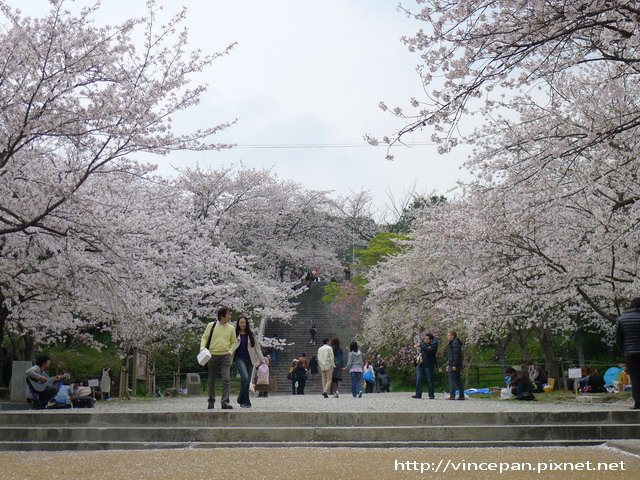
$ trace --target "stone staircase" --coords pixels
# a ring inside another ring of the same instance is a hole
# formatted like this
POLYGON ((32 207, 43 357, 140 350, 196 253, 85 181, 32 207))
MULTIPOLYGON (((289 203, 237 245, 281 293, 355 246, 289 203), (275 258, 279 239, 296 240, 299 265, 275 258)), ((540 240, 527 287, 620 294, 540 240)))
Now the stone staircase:
POLYGON ((23 413, 0 413, 0 451, 206 448, 243 446, 262 447, 312 446, 317 447, 481 447, 600 445, 610 440, 637 439, 640 428, 639 411, 611 411, 507 412, 272 412, 247 411, 173 412, 141 413, 128 412, 112 413, 37 412, 23 413))
MULTIPOLYGON (((298 357, 304 352, 309 360, 312 356, 317 355, 317 349, 322 346, 322 339, 327 338, 331 339, 336 337, 340 339, 345 365, 346 363, 350 344, 354 335, 346 317, 331 313, 331 307, 322 301, 325 283, 321 282, 314 282, 309 289, 301 293, 296 299, 299 303, 296 309, 296 314, 289 324, 270 322, 266 326, 265 335, 269 337, 277 336, 281 338, 286 338, 287 343, 294 343, 279 352, 277 363, 271 367, 270 374, 275 375, 278 387, 277 394, 291 394, 291 382, 286 378, 293 359, 298 357), (310 337, 308 330, 311 320, 315 320, 317 331, 315 345, 309 343, 310 337)), ((314 384, 309 373, 304 394, 321 393, 321 380, 319 372, 314 384)), ((343 379, 339 388, 341 395, 350 395, 351 384, 349 373, 343 373, 343 379)))

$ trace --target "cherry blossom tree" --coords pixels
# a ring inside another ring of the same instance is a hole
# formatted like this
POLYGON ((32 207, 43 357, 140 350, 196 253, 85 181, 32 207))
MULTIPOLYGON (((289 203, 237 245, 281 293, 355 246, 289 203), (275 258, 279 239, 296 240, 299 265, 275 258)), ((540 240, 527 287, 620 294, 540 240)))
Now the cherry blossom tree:
MULTIPOLYGON (((85 277, 101 275, 95 257, 118 253, 118 235, 108 232, 117 241, 113 245, 94 231, 96 217, 86 218, 91 179, 121 174, 136 175, 147 168, 132 164, 127 158, 139 152, 165 154, 174 150, 216 150, 227 146, 210 142, 210 137, 230 124, 221 124, 184 134, 173 133, 171 115, 197 104, 206 86, 192 84, 193 75, 204 70, 219 56, 228 53, 233 44, 212 55, 188 51, 186 31, 180 29, 186 13, 183 9, 161 26, 155 2, 148 2, 148 16, 129 20, 117 26, 96 27, 91 20, 99 14, 99 5, 83 9, 76 16, 65 10, 65 0, 52 0, 50 13, 41 18, 24 17, 5 3, 0 2, 2 20, 0 73, 0 199, 0 259, 7 267, 0 283, 0 333, 10 315, 14 327, 30 331, 38 318, 55 317, 62 319, 53 330, 59 332, 84 318, 77 307, 81 295, 77 287, 85 285, 85 277), (144 45, 137 48, 133 38, 144 38, 144 45)), ((89 295, 95 304, 99 294, 110 290, 102 288, 89 295)), ((116 219, 112 230, 130 230, 116 219)), ((97 183, 108 189, 112 181, 103 179, 97 183)), ((111 288, 118 288, 118 282, 110 278, 111 288)), ((145 301, 131 300, 130 304, 145 305, 145 301)), ((142 291, 146 289, 128 290, 124 282, 123 292, 142 291)), ((48 324, 41 330, 51 335, 48 324)), ((101 259, 111 266, 113 259, 101 259)))
MULTIPOLYGON (((559 0, 530 1, 526 0, 415 0, 420 8, 415 12, 409 7, 400 7, 406 14, 426 23, 425 28, 403 39, 409 50, 417 52, 424 63, 418 70, 427 94, 426 98, 410 100, 411 112, 400 107, 389 108, 382 102, 382 107, 408 122, 397 133, 384 141, 392 145, 401 140, 404 135, 427 127, 433 129, 433 140, 441 143, 441 150, 446 151, 458 143, 460 121, 479 109, 484 115, 511 102, 504 92, 527 90, 533 86, 543 87, 545 91, 557 90, 556 85, 560 74, 567 73, 586 65, 605 65, 610 68, 611 78, 627 77, 630 82, 637 81, 640 38, 640 11, 635 0, 578 0, 570 2, 559 0)), ((600 132, 603 139, 614 132, 637 129, 638 125, 637 114, 617 121, 612 119, 611 124, 600 132)))
POLYGON ((217 169, 183 169, 180 181, 180 186, 191 194, 193 201, 193 215, 207 230, 212 239, 251 259, 255 266, 266 279, 290 280, 284 276, 285 267, 292 268, 302 265, 307 268, 319 265, 332 274, 341 270, 336 254, 338 242, 345 236, 343 224, 334 216, 335 201, 330 198, 327 192, 310 190, 297 183, 280 179, 268 170, 226 167, 217 169))
POLYGON ((158 7, 151 1, 147 17, 126 21, 118 26, 95 27, 91 21, 99 12, 99 6, 85 8, 76 16, 65 10, 65 0, 51 0, 51 11, 42 18, 23 17, 19 12, 0 1, 3 28, 0 34, 0 116, 0 199, 0 235, 41 230, 64 236, 66 232, 55 229, 49 218, 80 189, 91 175, 109 170, 113 162, 139 152, 163 154, 176 150, 216 150, 227 146, 210 142, 210 137, 230 124, 221 124, 184 134, 173 133, 171 116, 196 104, 206 87, 192 84, 192 75, 208 67, 216 58, 229 52, 231 45, 216 54, 203 56, 199 51, 188 51, 186 30, 180 30, 186 12, 182 9, 164 25, 159 24, 158 7), (138 48, 133 39, 137 35, 143 35, 144 45, 138 48))
MULTIPOLYGON (((394 107, 392 113, 408 121, 392 139, 384 139, 391 146, 408 133, 431 127, 444 152, 462 139, 474 145, 474 152, 466 164, 477 180, 463 187, 459 198, 428 213, 412 228, 410 249, 382 264, 372 280, 366 331, 376 339, 401 329, 393 320, 403 311, 426 320, 412 320, 411 325, 442 328, 444 323, 461 325, 474 342, 488 335, 500 340, 535 333, 542 344, 548 368, 553 362, 552 337, 585 329, 596 329, 610 339, 612 323, 628 299, 637 294, 638 179, 638 71, 639 13, 636 2, 588 0, 572 2, 507 0, 494 2, 479 0, 440 1, 418 0, 421 10, 412 15, 430 25, 405 41, 426 63, 419 71, 429 95, 423 100, 412 99, 413 114, 394 107), (483 125, 469 136, 465 123, 473 113, 483 114, 483 125)), ((412 335, 406 328, 400 336, 412 335)))

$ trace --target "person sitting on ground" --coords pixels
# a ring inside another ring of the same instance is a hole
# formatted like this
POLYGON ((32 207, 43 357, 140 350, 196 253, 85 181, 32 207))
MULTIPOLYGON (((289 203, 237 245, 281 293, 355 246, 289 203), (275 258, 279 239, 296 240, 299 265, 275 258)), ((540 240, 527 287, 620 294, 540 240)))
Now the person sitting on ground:
POLYGON ((543 386, 547 383, 548 377, 547 373, 543 368, 536 364, 532 364, 528 366, 528 372, 530 380, 534 384, 535 388, 535 392, 539 393, 543 392, 543 386))
POLYGON ((516 372, 509 385, 512 389, 512 393, 516 398, 521 400, 534 398, 533 394, 535 387, 531 381, 527 372, 516 372))
POLYGON ((95 402, 93 395, 92 389, 87 384, 87 382, 79 382, 74 383, 73 386, 71 398, 73 407, 78 408, 92 408, 95 402))
POLYGON ((592 369, 586 368, 582 368, 581 373, 582 376, 579 380, 578 378, 579 388, 585 388, 587 385, 589 377, 590 371, 592 369))
POLYGON ((51 362, 49 356, 45 355, 41 355, 36 358, 36 364, 25 371, 26 379, 29 392, 35 409, 42 409, 46 408, 48 403, 55 397, 58 392, 59 387, 57 382, 65 376, 59 375, 55 377, 50 377, 46 371, 50 366, 51 362))
POLYGON ((72 398, 73 390, 68 381, 69 380, 61 380, 59 388, 54 400, 58 408, 72 408, 72 398))
POLYGON ((631 387, 630 380, 628 373, 628 369, 626 364, 624 364, 620 367, 624 369, 623 370, 620 374, 619 381, 619 389, 623 391, 631 391, 631 387))
POLYGON ((598 372, 594 367, 590 372, 587 383, 587 387, 589 388, 590 393, 605 393, 607 392, 604 379, 598 372))
POLYGON ((505 378, 504 376, 506 388, 510 386, 512 380, 515 379, 516 375, 516 371, 513 367, 509 366, 507 367, 506 367, 504 372, 505 374, 505 378))

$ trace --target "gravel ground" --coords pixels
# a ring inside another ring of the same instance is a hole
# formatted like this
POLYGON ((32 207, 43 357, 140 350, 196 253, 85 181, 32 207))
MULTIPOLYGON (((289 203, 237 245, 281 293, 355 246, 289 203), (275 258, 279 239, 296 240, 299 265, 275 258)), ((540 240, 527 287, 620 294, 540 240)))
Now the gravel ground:
MULTIPOLYGON (((540 411, 574 411, 578 409, 584 411, 625 410, 631 407, 631 399, 612 403, 562 402, 539 401, 525 402, 514 400, 504 401, 469 397, 466 401, 449 401, 443 393, 437 394, 436 399, 430 400, 425 397, 421 399, 411 399, 411 392, 394 393, 364 394, 362 398, 353 398, 349 393, 338 398, 324 398, 319 394, 299 396, 271 394, 268 398, 251 397, 252 409, 241 408, 235 402, 235 396, 231 395, 234 411, 299 411, 356 412, 360 411, 383 412, 482 412, 505 411, 515 412, 540 411)), ((78 413, 113 412, 194 412, 206 410, 207 404, 206 397, 190 397, 136 398, 128 400, 98 401, 94 409, 74 409, 78 413)), ((220 410, 219 399, 214 408, 220 410)), ((63 413, 69 410, 58 410, 63 413)))
MULTIPOLYGON (((254 479, 363 479, 370 480, 427 478, 436 479, 492 479, 517 477, 523 479, 597 479, 640 478, 640 457, 624 451, 640 452, 640 441, 621 441, 619 448, 600 447, 530 448, 387 449, 305 448, 242 448, 206 450, 200 449, 137 451, 39 452, 0 452, 0 479, 69 479, 82 477, 118 479, 221 479, 233 476, 254 479), (534 470, 514 472, 518 462, 529 462, 534 470), (578 470, 591 461, 594 469, 597 462, 603 462, 600 470, 588 471, 578 470), (493 468, 510 467, 511 471, 501 473, 490 469, 493 462, 493 468), (449 461, 453 462, 446 473, 442 470, 449 461)), ((271 395, 267 398, 252 398, 252 411, 335 411, 410 412, 573 411, 627 410, 631 404, 629 400, 616 403, 534 402, 505 401, 471 398, 465 401, 448 401, 442 393, 434 400, 410 398, 412 393, 391 393, 387 394, 367 394, 357 400, 348 395, 325 399, 318 394, 301 396, 271 395)), ((179 397, 97 402, 95 409, 75 409, 76 414, 100 412, 189 412, 206 411, 206 397, 179 397)), ((234 411, 250 411, 236 407, 234 411)))
POLYGON ((371 480, 429 478, 434 479, 560 479, 564 480, 640 478, 640 458, 617 450, 605 447, 585 447, 581 448, 512 448, 490 449, 465 448, 453 449, 354 449, 298 448, 282 449, 244 448, 203 450, 126 451, 90 452, 36 452, 0 453, 1 478, 17 480, 30 479, 62 479, 89 478, 119 480, 150 479, 223 479, 228 478, 271 479, 360 479, 371 480), (595 471, 584 471, 590 466, 585 462, 590 462, 595 471), (512 471, 516 467, 525 471, 512 471))

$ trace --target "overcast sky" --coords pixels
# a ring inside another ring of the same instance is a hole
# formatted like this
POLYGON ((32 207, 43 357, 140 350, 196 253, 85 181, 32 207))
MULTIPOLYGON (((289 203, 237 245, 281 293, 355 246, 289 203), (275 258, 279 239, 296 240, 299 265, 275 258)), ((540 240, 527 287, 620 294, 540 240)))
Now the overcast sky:
MULTIPOLYGON (((402 125, 398 119, 377 107, 381 100, 390 106, 408 107, 410 96, 421 97, 422 88, 415 68, 420 60, 417 54, 410 53, 400 41, 401 35, 411 35, 424 24, 408 18, 396 10, 396 0, 253 0, 158 0, 168 14, 176 12, 184 3, 188 7, 187 22, 191 47, 208 52, 220 51, 233 42, 239 42, 231 55, 217 60, 202 78, 209 86, 200 107, 176 118, 175 126, 180 130, 211 125, 237 118, 238 122, 215 141, 238 143, 238 149, 222 152, 177 153, 169 157, 153 157, 163 175, 172 175, 172 167, 196 164, 215 166, 242 163, 248 166, 272 168, 280 177, 292 179, 317 189, 332 190, 341 195, 367 188, 376 196, 378 206, 384 204, 389 190, 398 198, 415 185, 418 191, 446 193, 460 178, 468 178, 459 168, 469 151, 461 148, 446 157, 438 155, 433 145, 394 149, 395 162, 385 160, 385 147, 364 147, 363 135, 368 133, 378 137, 392 134, 402 125), (273 148, 285 145, 324 145, 316 148, 273 148), (333 148, 325 146, 338 144, 361 145, 356 147, 333 148), (251 145, 262 145, 270 148, 246 148, 251 145)), ((128 17, 145 15, 145 0, 104 0, 99 22, 119 23, 128 17)), ((26 14, 38 15, 47 12, 50 4, 45 0, 10 0, 26 14)), ((419 142, 429 142, 430 131, 412 138, 419 142)), ((414 0, 405 0, 405 5, 415 8, 414 0)), ((79 0, 75 4, 86 5, 87 1, 79 0)))

